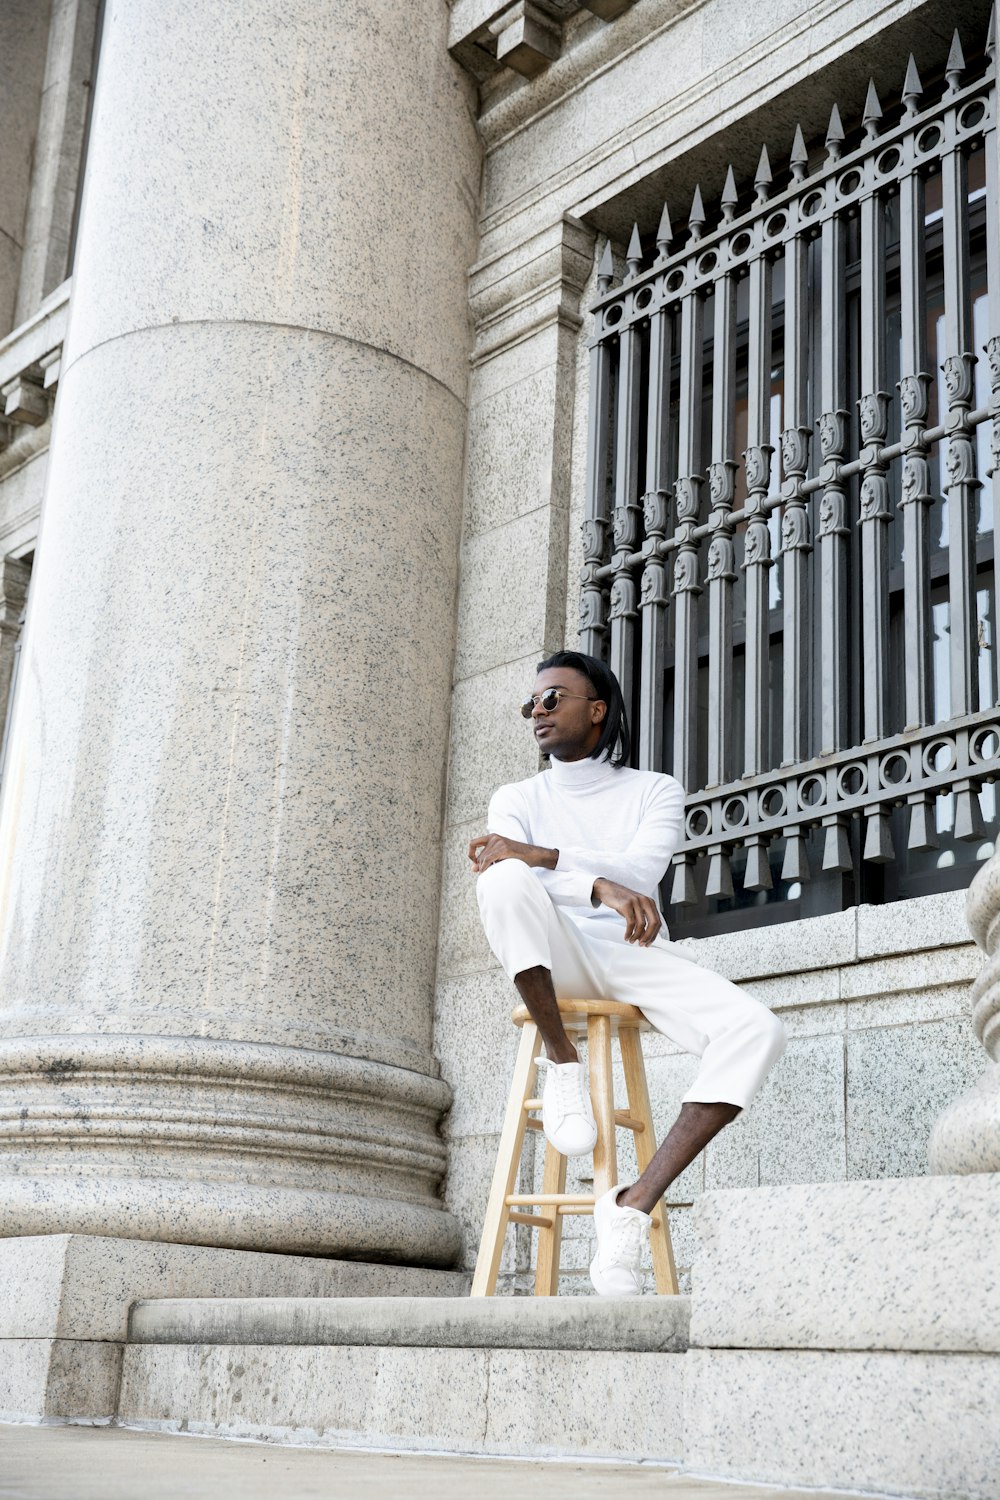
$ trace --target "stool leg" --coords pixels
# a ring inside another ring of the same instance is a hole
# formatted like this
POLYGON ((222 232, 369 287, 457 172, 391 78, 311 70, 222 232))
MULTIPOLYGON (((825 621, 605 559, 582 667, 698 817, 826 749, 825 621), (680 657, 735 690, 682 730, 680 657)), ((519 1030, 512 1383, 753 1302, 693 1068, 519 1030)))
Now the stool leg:
MULTIPOLYGON (((643 1125, 644 1129, 634 1136, 639 1170, 644 1171, 654 1155, 656 1148, 640 1034, 634 1027, 620 1027, 619 1036, 625 1079, 629 1113, 643 1125)), ((657 1294, 677 1294, 679 1290, 665 1202, 661 1201, 654 1211, 650 1234, 650 1243, 657 1294)))
MULTIPOLYGON (((552 1296, 557 1295, 563 1218, 554 1204, 542 1212, 552 1216, 552 1228, 539 1228, 538 1233, 535 1285, 535 1296, 552 1296)), ((546 1142, 546 1147, 542 1191, 546 1194, 565 1192, 567 1171, 567 1158, 557 1151, 550 1143, 546 1142)))
POLYGON ((589 1073, 591 1097, 598 1133, 593 1155, 595 1199, 608 1191, 617 1181, 617 1152, 611 1055, 611 1022, 609 1016, 589 1015, 587 1024, 589 1073))
POLYGON ((509 1215, 506 1197, 514 1191, 525 1133, 527 1116, 523 1106, 531 1094, 535 1079, 538 1038, 537 1027, 532 1023, 524 1023, 494 1171, 471 1291, 472 1298, 494 1295, 509 1215))

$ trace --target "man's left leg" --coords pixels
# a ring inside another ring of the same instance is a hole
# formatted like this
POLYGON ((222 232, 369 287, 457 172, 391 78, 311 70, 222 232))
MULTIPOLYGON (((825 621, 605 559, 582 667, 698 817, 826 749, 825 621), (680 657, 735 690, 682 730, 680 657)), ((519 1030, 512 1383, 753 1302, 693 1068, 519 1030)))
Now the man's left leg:
POLYGON ((680 1113, 646 1169, 635 1183, 619 1192, 616 1201, 619 1206, 636 1208, 649 1215, 670 1185, 690 1165, 713 1138, 742 1111, 739 1106, 721 1102, 711 1103, 690 1101, 682 1104, 680 1113))
POLYGON ((614 998, 637 1005, 656 1028, 686 1050, 702 1057, 699 1072, 683 1101, 679 1115, 649 1165, 634 1184, 609 1191, 594 1207, 598 1250, 591 1267, 592 1281, 601 1295, 632 1296, 640 1291, 639 1273, 642 1242, 652 1211, 669 1186, 711 1141, 752 1100, 770 1070, 784 1052, 786 1039, 783 1025, 766 1007, 720 976, 695 964, 664 944, 644 950, 623 947, 606 956, 607 989, 614 998))

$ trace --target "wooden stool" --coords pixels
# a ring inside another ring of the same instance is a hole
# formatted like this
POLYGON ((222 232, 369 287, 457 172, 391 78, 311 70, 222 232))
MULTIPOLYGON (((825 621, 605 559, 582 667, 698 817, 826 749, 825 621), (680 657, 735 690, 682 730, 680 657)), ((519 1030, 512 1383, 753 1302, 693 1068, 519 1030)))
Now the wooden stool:
MULTIPOLYGON (((558 1282, 563 1215, 592 1213, 595 1201, 618 1182, 616 1126, 633 1131, 639 1169, 644 1171, 656 1149, 639 1031, 652 1029, 638 1008, 614 1001, 565 999, 557 1002, 564 1024, 569 1032, 586 1033, 591 1097, 598 1134, 593 1154, 594 1194, 566 1194, 567 1159, 547 1142, 541 1193, 517 1193, 515 1189, 526 1128, 542 1130, 542 1121, 529 1113, 541 1109, 541 1099, 533 1097, 541 1040, 525 1006, 515 1008, 512 1019, 522 1032, 471 1292, 472 1297, 494 1295, 506 1229, 511 1221, 539 1230, 535 1285, 535 1296, 555 1296, 558 1282), (624 1069, 628 1111, 614 1109, 611 1050, 612 1036, 618 1039, 624 1069), (545 1212, 528 1212, 534 1205, 545 1212)), ((650 1241, 657 1294, 677 1294, 678 1286, 666 1211, 662 1201, 652 1215, 650 1241)))

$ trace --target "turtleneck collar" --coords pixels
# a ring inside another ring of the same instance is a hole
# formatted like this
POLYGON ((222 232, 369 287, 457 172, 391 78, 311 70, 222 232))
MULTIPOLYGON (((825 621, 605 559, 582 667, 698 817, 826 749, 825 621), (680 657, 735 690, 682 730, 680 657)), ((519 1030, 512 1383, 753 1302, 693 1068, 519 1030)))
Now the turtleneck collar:
POLYGON ((549 775, 553 777, 554 783, 561 788, 572 790, 588 789, 611 778, 616 774, 616 770, 605 757, 598 761, 588 756, 578 761, 564 761, 552 756, 549 762, 549 775))

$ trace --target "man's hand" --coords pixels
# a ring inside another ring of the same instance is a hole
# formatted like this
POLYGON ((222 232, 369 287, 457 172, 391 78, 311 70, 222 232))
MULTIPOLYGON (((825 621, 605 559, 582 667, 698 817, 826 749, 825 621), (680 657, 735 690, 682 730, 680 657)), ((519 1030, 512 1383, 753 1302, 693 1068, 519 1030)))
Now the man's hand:
POLYGON ((605 878, 599 878, 594 883, 592 895, 601 902, 624 917, 626 923, 625 942, 636 942, 641 946, 649 946, 655 939, 662 925, 659 913, 653 899, 605 878))
POLYGON ((468 856, 473 865, 475 874, 481 873, 494 863, 506 859, 518 859, 531 866, 555 870, 558 858, 558 850, 520 842, 495 834, 484 834, 471 840, 468 849, 468 856))

